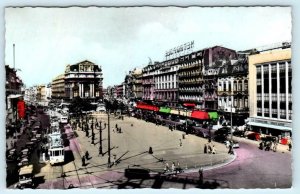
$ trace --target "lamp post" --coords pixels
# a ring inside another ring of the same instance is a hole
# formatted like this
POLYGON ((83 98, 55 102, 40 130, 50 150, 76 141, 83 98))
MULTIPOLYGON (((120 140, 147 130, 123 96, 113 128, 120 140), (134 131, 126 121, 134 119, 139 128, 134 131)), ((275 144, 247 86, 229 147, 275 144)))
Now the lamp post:
POLYGON ((110 110, 108 110, 108 166, 110 169, 111 165, 111 160, 110 145, 110 110))
POLYGON ((99 131, 99 140, 100 138, 99 143, 99 156, 101 154, 103 157, 102 144, 102 123, 100 120, 99 131))

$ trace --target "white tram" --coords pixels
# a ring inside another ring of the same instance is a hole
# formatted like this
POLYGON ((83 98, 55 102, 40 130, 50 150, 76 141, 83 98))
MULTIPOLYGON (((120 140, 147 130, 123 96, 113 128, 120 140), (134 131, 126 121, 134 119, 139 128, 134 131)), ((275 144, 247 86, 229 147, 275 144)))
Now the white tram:
POLYGON ((64 150, 63 141, 61 137, 61 133, 59 132, 52 132, 52 133, 48 135, 49 143, 49 147, 48 151, 50 163, 52 165, 57 163, 61 163, 64 162, 64 150))

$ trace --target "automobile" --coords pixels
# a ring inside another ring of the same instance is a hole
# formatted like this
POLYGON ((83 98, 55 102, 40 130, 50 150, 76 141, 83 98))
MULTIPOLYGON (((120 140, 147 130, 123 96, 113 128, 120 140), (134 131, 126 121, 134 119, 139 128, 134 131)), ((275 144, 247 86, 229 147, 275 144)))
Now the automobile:
POLYGON ((29 165, 29 161, 27 157, 23 158, 21 160, 17 165, 20 167, 24 166, 29 165))
POLYGON ((35 147, 35 143, 31 141, 32 142, 27 142, 25 146, 29 151, 32 151, 34 148, 35 147))
POLYGON ((227 140, 224 142, 227 148, 229 148, 230 143, 232 142, 233 149, 234 148, 239 148, 239 142, 232 140, 234 141, 227 140))
POLYGON ((249 139, 259 141, 261 138, 259 133, 255 132, 250 132, 246 133, 245 137, 249 139))
POLYGON ((12 162, 16 160, 17 158, 16 149, 11 149, 7 151, 7 155, 6 158, 8 162, 12 162))
POLYGON ((40 135, 42 134, 36 134, 35 139, 36 137, 37 141, 41 141, 42 136, 40 135))
POLYGON ((241 130, 235 130, 233 133, 234 136, 241 137, 245 137, 245 131, 241 130))
POLYGON ((24 166, 19 169, 19 182, 14 186, 17 188, 23 189, 24 188, 32 188, 34 185, 33 179, 34 179, 33 169, 33 165, 32 164, 24 166))
POLYGON ((99 106, 96 108, 96 112, 106 112, 106 108, 103 106, 99 106))
POLYGON ((30 150, 27 148, 24 149, 20 151, 22 152, 20 152, 18 160, 20 160, 25 157, 28 157, 30 154, 30 150))

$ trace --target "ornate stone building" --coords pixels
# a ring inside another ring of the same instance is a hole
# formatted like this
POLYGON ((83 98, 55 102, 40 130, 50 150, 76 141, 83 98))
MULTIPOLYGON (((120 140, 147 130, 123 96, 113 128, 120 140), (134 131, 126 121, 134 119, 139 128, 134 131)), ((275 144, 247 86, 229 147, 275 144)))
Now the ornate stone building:
POLYGON ((97 65, 87 60, 71 65, 67 65, 65 71, 64 77, 65 85, 65 95, 66 99, 71 99, 78 96, 82 98, 98 99, 103 97, 102 88, 102 83, 103 79, 102 74, 102 68, 97 65))

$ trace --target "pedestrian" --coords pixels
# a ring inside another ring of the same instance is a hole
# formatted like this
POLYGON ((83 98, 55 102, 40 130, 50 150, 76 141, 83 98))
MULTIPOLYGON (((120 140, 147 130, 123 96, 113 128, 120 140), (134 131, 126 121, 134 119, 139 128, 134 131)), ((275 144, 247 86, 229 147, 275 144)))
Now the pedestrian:
POLYGON ((207 144, 204 144, 204 154, 208 153, 207 152, 207 144))
POLYGON ((115 128, 118 129, 118 125, 116 123, 115 128))
POLYGON ((9 144, 11 144, 11 148, 15 147, 14 146, 14 143, 11 139, 11 143, 9 144))
POLYGON ((171 169, 173 173, 175 170, 175 163, 173 162, 171 166, 171 169))
POLYGON ((276 152, 277 150, 277 142, 274 142, 273 148, 273 152, 276 152))
POLYGON ((183 170, 181 169, 179 161, 177 163, 176 171, 179 173, 183 170))
POLYGON ((228 153, 232 155, 234 152, 233 153, 233 148, 232 143, 230 143, 228 153))
POLYGON ((201 167, 198 172, 199 174, 199 184, 202 185, 203 183, 203 168, 201 167))
POLYGON ((180 138, 179 141, 179 145, 182 146, 182 142, 180 138))
POLYGON ((165 170, 164 168, 165 172, 169 172, 170 170, 169 165, 166 161, 165 166, 165 170))
POLYGON ((16 141, 14 141, 14 143, 13 147, 16 148, 16 141))
POLYGON ((153 152, 152 147, 149 147, 149 151, 148 152, 149 154, 153 154, 153 152))
POLYGON ((120 126, 119 131, 119 133, 122 133, 122 130, 120 126))
POLYGON ((82 160, 82 166, 85 166, 85 157, 83 155, 82 160))
POLYGON ((214 145, 213 144, 211 152, 212 154, 216 154, 216 149, 214 145))
POLYGON ((116 165, 117 163, 116 158, 116 154, 113 154, 113 165, 116 165))
POLYGON ((89 159, 89 152, 87 150, 85 153, 85 157, 88 161, 89 159))
POLYGON ((287 150, 291 151, 292 147, 292 143, 290 139, 289 141, 288 146, 289 149, 287 150))

